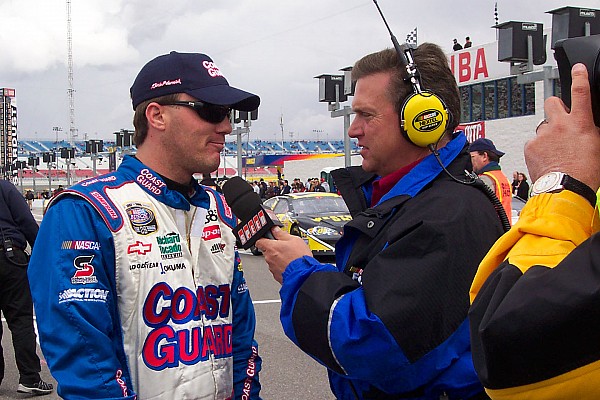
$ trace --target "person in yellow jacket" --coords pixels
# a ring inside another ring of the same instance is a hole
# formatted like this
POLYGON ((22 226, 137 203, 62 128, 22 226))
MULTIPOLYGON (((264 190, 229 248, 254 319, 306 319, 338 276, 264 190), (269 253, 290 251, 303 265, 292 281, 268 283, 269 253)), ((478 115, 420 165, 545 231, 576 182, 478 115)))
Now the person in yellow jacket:
POLYGON ((492 140, 485 138, 479 138, 470 144, 469 149, 473 170, 492 190, 500 200, 510 222, 511 218, 512 208, 511 204, 512 200, 512 186, 508 179, 503 173, 499 164, 499 160, 505 153, 496 148, 492 140))
POLYGON ((600 188, 600 129, 594 123, 588 74, 584 64, 575 64, 572 70, 571 111, 555 96, 545 101, 546 118, 538 125, 537 136, 525 145, 525 158, 533 183, 532 196, 524 207, 517 222, 510 231, 498 240, 481 263, 471 288, 470 329, 474 367, 489 396, 499 400, 599 399, 600 394, 600 238, 595 193, 600 188))

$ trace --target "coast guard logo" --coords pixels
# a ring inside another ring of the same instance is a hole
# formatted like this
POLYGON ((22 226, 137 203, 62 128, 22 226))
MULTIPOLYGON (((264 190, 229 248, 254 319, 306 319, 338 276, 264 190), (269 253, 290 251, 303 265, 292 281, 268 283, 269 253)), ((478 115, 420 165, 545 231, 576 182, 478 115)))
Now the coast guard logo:
POLYGON ((214 64, 214 62, 206 60, 202 62, 203 67, 206 69, 209 75, 210 76, 214 78, 215 77, 223 76, 221 72, 218 67, 214 64))
POLYGON ((94 268, 91 263, 95 255, 85 255, 83 256, 79 256, 75 258, 73 263, 76 271, 71 280, 72 284, 79 284, 96 283, 98 282, 97 277, 94 276, 94 268))
POLYGON ((149 205, 145 205, 140 203, 126 203, 125 209, 130 221, 132 227, 135 232, 141 235, 148 235, 157 231, 158 227, 154 212, 149 205))

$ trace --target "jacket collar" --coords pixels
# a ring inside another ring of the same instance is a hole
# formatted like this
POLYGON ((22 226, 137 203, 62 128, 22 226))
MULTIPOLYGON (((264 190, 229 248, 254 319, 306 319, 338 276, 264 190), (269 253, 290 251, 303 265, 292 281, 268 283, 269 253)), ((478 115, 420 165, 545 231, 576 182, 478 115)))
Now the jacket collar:
POLYGON ((136 181, 139 186, 150 195, 154 197, 159 201, 171 207, 178 209, 190 210, 190 204, 203 208, 208 208, 210 203, 209 197, 205 190, 194 179, 191 186, 192 188, 189 200, 181 193, 175 190, 169 189, 163 178, 157 173, 132 156, 126 155, 119 167, 119 172, 123 174, 126 178, 136 181))
MULTIPOLYGON (((437 177, 442 172, 442 168, 439 164, 434 154, 431 154, 426 157, 406 175, 387 193, 381 198, 377 204, 379 204, 391 198, 402 195, 416 196, 423 188, 437 177)), ((438 150, 439 157, 446 168, 452 163, 463 150, 467 141, 466 137, 462 131, 454 135, 453 139, 445 146, 438 150)))
POLYGON ((501 168, 498 162, 494 161, 491 161, 483 167, 479 173, 480 174, 484 173, 485 172, 496 170, 501 170, 501 168))

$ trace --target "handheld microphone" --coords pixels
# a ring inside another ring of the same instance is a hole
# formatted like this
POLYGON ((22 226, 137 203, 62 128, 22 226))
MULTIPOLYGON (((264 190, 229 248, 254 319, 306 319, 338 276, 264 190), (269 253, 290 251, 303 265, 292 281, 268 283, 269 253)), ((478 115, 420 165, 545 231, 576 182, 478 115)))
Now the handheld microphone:
POLYGON ((273 211, 265 208, 258 194, 254 192, 251 186, 241 177, 236 176, 229 179, 222 187, 223 194, 227 202, 240 222, 234 229, 234 234, 244 249, 248 249, 254 245, 257 240, 264 237, 270 239, 275 240, 270 231, 273 226, 283 226, 273 211))

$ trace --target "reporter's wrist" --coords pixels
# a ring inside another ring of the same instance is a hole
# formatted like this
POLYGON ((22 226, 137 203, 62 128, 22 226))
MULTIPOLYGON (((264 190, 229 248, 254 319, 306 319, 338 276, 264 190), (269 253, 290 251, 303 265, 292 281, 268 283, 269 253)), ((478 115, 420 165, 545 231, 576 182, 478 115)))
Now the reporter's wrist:
POLYGON ((544 193, 556 193, 565 190, 575 193, 587 200, 593 208, 595 207, 597 199, 596 194, 596 190, 594 190, 587 184, 579 180, 568 174, 561 172, 548 172, 534 181, 531 191, 531 196, 535 196, 544 193))

